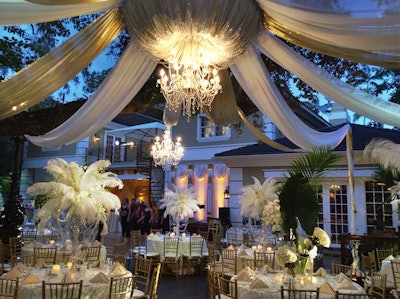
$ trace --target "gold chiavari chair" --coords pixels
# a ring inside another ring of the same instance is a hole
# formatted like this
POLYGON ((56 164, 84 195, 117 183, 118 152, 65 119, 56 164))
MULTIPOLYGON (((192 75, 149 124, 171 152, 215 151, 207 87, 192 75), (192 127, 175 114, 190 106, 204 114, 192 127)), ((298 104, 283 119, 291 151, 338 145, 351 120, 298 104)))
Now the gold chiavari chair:
POLYGON ((387 276, 383 275, 378 272, 371 272, 371 274, 369 278, 364 281, 365 287, 370 297, 376 299, 374 298, 386 299, 386 286, 387 276))
POLYGON ((136 287, 136 275, 133 276, 119 278, 113 277, 111 277, 109 287, 109 292, 108 299, 111 299, 116 298, 114 299, 123 298, 132 298, 133 293, 136 287))
POLYGON ((310 290, 308 289, 300 289, 294 288, 288 287, 290 288, 286 288, 283 286, 281 286, 281 299, 319 299, 319 288, 310 290))
POLYGON ((45 281, 42 281, 42 299, 79 299, 81 298, 82 290, 82 281, 83 283, 82 279, 80 282, 66 283, 49 283, 45 281))
POLYGON ((224 299, 229 298, 234 299, 238 299, 238 293, 237 280, 232 280, 229 278, 222 275, 217 275, 217 289, 218 287, 217 295, 219 299, 223 298, 224 299))
POLYGON ((338 291, 336 291, 335 294, 335 299, 365 299, 369 298, 368 294, 355 294, 357 293, 352 294, 347 292, 348 293, 341 293, 338 291))
POLYGON ((0 298, 10 298, 17 299, 18 297, 18 290, 19 280, 17 279, 13 280, 9 279, 4 279, 0 278, 0 298))
POLYGON ((55 264, 56 262, 57 247, 48 247, 44 248, 34 248, 33 262, 35 265, 40 262, 43 262, 47 264, 55 264))
POLYGON ((17 263, 17 261, 21 261, 22 255, 22 247, 23 245, 21 236, 16 236, 18 237, 10 237, 9 240, 9 253, 11 266, 14 267, 17 263))
POLYGON ((331 271, 332 274, 336 275, 340 273, 346 274, 346 275, 350 277, 351 273, 351 266, 338 263, 332 262, 331 271))
POLYGON ((203 257, 203 249, 204 239, 201 237, 196 237, 190 237, 189 246, 189 255, 185 255, 183 256, 184 262, 186 265, 187 274, 189 275, 190 273, 190 268, 193 267, 198 271, 202 261, 203 257))
POLYGON ((176 277, 178 278, 179 273, 180 261, 180 257, 178 254, 179 242, 179 238, 175 237, 169 237, 165 236, 164 239, 164 258, 162 262, 162 274, 164 274, 166 270, 169 266, 173 267, 175 272, 176 277))
POLYGON ((118 262, 123 265, 126 266, 126 257, 127 245, 127 241, 125 238, 122 243, 115 244, 113 247, 113 249, 110 255, 107 255, 111 257, 112 257, 115 262, 118 262))
POLYGON ((221 255, 222 263, 222 272, 225 274, 232 275, 232 276, 237 274, 237 251, 235 248, 231 249, 227 248, 222 251, 221 255))
POLYGON ((90 262, 88 263, 94 262, 99 260, 100 256, 101 247, 99 246, 89 246, 85 248, 86 252, 86 262, 90 262))
POLYGON ((372 252, 368 252, 368 255, 370 259, 370 264, 372 269, 373 268, 376 273, 379 269, 379 266, 378 265, 376 256, 375 251, 370 251, 372 252))
POLYGON ((153 269, 151 282, 150 289, 149 293, 146 299, 157 299, 157 294, 159 278, 161 270, 161 263, 158 263, 156 267, 153 269))
POLYGON ((391 260, 391 267, 393 275, 393 280, 394 286, 396 290, 400 290, 400 261, 398 260, 391 260))
POLYGON ((361 256, 361 264, 362 270, 364 274, 364 276, 368 276, 371 272, 375 271, 376 272, 377 270, 374 263, 371 260, 370 256, 362 253, 361 256))
POLYGON ((37 231, 35 230, 23 230, 21 234, 24 245, 28 244, 32 242, 36 241, 37 233, 37 231))
POLYGON ((217 275, 215 268, 215 264, 209 263, 207 266, 207 277, 208 295, 208 299, 215 299, 217 294, 218 294, 217 275))
POLYGON ((8 249, 0 239, 0 271, 1 269, 0 275, 5 273, 11 270, 12 267, 10 262, 6 261, 7 256, 8 256, 6 252, 8 249))
POLYGON ((152 264, 151 260, 144 258, 145 257, 136 256, 135 265, 135 275, 137 276, 136 280, 136 284, 139 290, 143 292, 143 294, 148 294, 150 283, 152 264))
POLYGON ((375 251, 376 257, 376 261, 378 270, 380 270, 381 266, 381 264, 382 260, 383 260, 391 255, 395 254, 393 248, 389 248, 383 249, 376 248, 375 251))

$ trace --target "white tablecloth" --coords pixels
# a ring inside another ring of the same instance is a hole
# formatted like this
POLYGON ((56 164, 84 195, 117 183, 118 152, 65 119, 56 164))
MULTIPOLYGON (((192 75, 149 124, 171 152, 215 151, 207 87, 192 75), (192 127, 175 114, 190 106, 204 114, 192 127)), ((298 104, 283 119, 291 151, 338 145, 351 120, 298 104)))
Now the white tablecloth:
MULTIPOLYGON (((282 283, 283 272, 278 272, 274 274, 270 274, 258 275, 268 286, 268 288, 254 289, 249 288, 251 282, 238 281, 238 299, 266 299, 264 298, 272 299, 280 299, 281 297, 280 290, 282 283)), ((296 277, 294 282, 296 288, 315 289, 321 285, 325 280, 332 286, 333 290, 337 290, 338 283, 335 278, 335 276, 328 276, 327 279, 320 277, 313 277, 312 283, 305 283, 304 281, 305 277, 301 282, 300 277, 296 277)), ((361 286, 354 282, 353 285, 358 289, 354 290, 339 290, 343 293, 365 293, 365 290, 361 286)), ((320 299, 332 299, 336 296, 326 294, 320 293, 320 299)), ((288 288, 288 280, 284 283, 288 288)))
MULTIPOLYGON (((86 277, 82 278, 83 282, 82 293, 82 299, 108 298, 109 287, 109 283, 91 283, 90 280, 92 278, 101 271, 106 274, 105 270, 97 268, 93 268, 88 270, 87 271, 86 277)), ((42 290, 42 285, 41 283, 26 285, 21 285, 21 281, 20 283, 18 293, 18 299, 24 299, 41 298, 42 290)), ((46 269, 32 269, 32 273, 34 273, 38 278, 43 280, 47 280, 46 275, 46 269)), ((62 280, 63 274, 57 276, 53 276, 50 280, 50 282, 58 282, 62 280)), ((127 275, 132 275, 131 272, 127 271, 127 275)))
MULTIPOLYGON (((387 275, 387 287, 392 288, 394 288, 394 278, 390 260, 382 260, 381 264, 381 268, 380 273, 386 275, 387 275)), ((399 258, 397 257, 396 259, 398 260, 399 258)))
MULTIPOLYGON (((158 235, 160 236, 155 235, 153 236, 149 235, 147 239, 147 245, 148 251, 154 251, 159 253, 162 258, 164 255, 164 235, 158 235)), ((186 236, 187 237, 180 237, 178 248, 178 256, 182 256, 184 255, 188 256, 190 253, 190 237, 186 236)), ((203 250, 202 248, 203 255, 207 254, 208 253, 206 241, 204 239, 203 246, 203 250)))

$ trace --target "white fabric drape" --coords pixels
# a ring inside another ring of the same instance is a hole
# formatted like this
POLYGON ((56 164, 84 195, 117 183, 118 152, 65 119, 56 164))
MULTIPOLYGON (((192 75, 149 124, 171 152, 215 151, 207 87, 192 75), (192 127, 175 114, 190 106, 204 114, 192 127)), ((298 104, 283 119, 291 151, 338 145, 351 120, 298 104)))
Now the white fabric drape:
POLYGON ((312 129, 302 122, 292 111, 282 96, 270 77, 269 73, 254 46, 249 46, 246 52, 236 60, 235 64, 231 66, 231 71, 241 86, 261 112, 267 116, 279 129, 287 138, 302 149, 309 150, 316 146, 328 146, 334 148, 342 141, 345 136, 349 126, 345 125, 336 131, 324 133, 312 129))
POLYGON ((384 100, 355 88, 334 77, 294 51, 289 47, 269 33, 264 32, 258 39, 254 45, 269 58, 273 60, 284 68, 298 76, 303 81, 332 100, 359 114, 383 123, 395 126, 400 126, 400 105, 384 100))
POLYGON ((260 6, 267 14, 267 23, 270 16, 287 30, 317 41, 325 43, 330 45, 355 49, 361 49, 375 53, 388 54, 400 57, 400 44, 399 40, 400 26, 399 20, 400 14, 400 5, 398 1, 390 3, 379 1, 372 1, 368 0, 361 4, 357 5, 355 1, 338 1, 337 6, 333 6, 329 1, 318 1, 321 3, 303 1, 300 5, 299 1, 289 0, 257 0, 260 6), (354 2, 352 6, 350 2, 354 2))
POLYGON ((61 45, 18 72, 7 80, 0 82, 0 119, 4 119, 11 116, 19 113, 33 106, 56 91, 73 78, 84 68, 88 65, 119 35, 123 28, 123 24, 120 19, 120 13, 118 9, 113 9, 97 19, 89 25, 61 45))
POLYGON ((103 127, 119 114, 119 113, 133 98, 148 79, 156 67, 157 62, 153 61, 140 50, 136 44, 130 43, 124 51, 119 61, 89 100, 70 118, 58 127, 42 136, 26 136, 29 141, 39 146, 53 146, 63 144, 69 144, 79 140, 95 133, 98 129, 103 127))
POLYGON ((87 3, 75 5, 41 5, 22 0, 0 0, 0 25, 5 26, 47 22, 78 16, 80 15, 96 13, 108 10, 118 6, 122 0, 109 0, 99 1, 95 3, 87 3))
POLYGON ((194 188, 197 195, 197 199, 200 205, 204 205, 204 208, 197 212, 197 219, 198 221, 202 221, 206 220, 207 213, 207 201, 208 189, 207 191, 208 183, 208 165, 206 164, 196 164, 194 167, 192 180, 193 182, 194 188))

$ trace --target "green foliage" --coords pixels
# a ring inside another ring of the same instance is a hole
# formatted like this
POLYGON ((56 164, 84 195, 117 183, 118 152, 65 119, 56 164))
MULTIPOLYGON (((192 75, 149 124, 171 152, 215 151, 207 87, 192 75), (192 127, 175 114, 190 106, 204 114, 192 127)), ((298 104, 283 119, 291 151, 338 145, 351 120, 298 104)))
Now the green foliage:
POLYGON ((396 184, 396 182, 400 180, 400 173, 399 173, 395 170, 388 168, 383 168, 380 164, 377 169, 375 171, 372 178, 378 183, 383 183, 388 189, 396 184))
POLYGON ((332 152, 329 148, 317 147, 310 152, 302 155, 297 159, 293 161, 292 165, 288 169, 288 175, 282 178, 282 183, 278 190, 281 208, 282 220, 282 227, 284 232, 288 234, 291 228, 296 230, 297 226, 297 221, 299 221, 303 229, 308 235, 312 235, 314 229, 318 218, 319 207, 316 194, 318 186, 320 183, 325 170, 331 166, 339 159, 339 155, 332 152))
POLYGON ((1 182, 1 191, 3 198, 3 202, 11 197, 11 179, 7 178, 0 178, 1 182))

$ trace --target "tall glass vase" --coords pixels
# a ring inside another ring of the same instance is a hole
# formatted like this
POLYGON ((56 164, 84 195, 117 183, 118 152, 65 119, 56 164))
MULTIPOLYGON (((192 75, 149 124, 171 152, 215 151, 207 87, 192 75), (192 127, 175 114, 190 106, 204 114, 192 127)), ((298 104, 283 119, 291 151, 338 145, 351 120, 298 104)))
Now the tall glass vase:
POLYGON ((174 215, 173 220, 173 231, 177 237, 178 236, 180 235, 180 220, 181 218, 179 213, 178 213, 174 215))
POLYGON ((297 273, 301 275, 305 275, 309 273, 313 273, 313 259, 309 258, 311 257, 307 255, 299 255, 298 258, 298 264, 297 273))

